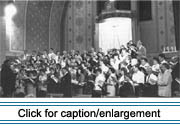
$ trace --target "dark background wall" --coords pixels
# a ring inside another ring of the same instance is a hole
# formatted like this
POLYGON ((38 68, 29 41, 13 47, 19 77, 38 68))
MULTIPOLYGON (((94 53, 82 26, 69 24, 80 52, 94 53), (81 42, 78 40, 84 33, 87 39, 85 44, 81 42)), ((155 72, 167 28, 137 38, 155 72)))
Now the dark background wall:
POLYGON ((176 26, 175 28, 176 42, 177 49, 180 50, 180 44, 179 46, 180 40, 180 1, 175 0, 174 2, 173 0, 173 6, 174 16, 175 22, 174 22, 176 26))
POLYGON ((174 15, 173 10, 173 5, 171 1, 151 1, 151 8, 152 6, 151 13, 151 18, 148 20, 144 20, 139 22, 140 26, 140 38, 147 48, 148 53, 153 53, 153 55, 163 51, 163 47, 164 47, 170 46, 168 47, 176 46, 175 33, 174 15))

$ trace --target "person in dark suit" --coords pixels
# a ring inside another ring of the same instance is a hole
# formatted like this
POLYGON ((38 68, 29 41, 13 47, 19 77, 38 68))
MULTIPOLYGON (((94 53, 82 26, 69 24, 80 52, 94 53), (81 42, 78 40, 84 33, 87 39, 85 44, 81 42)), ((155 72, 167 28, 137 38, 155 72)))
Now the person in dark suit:
POLYGON ((137 51, 139 58, 144 57, 146 57, 146 48, 143 46, 141 41, 139 40, 137 43, 137 45, 138 51, 137 51))
POLYGON ((47 85, 47 89, 48 93, 56 93, 57 91, 58 86, 58 82, 59 82, 57 77, 55 73, 55 69, 54 68, 50 68, 50 74, 48 74, 47 85))
POLYGON ((180 78, 180 70, 179 66, 180 68, 179 61, 179 57, 176 56, 172 58, 172 62, 173 64, 172 69, 172 73, 171 71, 173 81, 172 82, 172 92, 173 96, 175 96, 175 92, 178 91, 179 91, 179 85, 177 81, 176 82, 176 78, 180 78))
POLYGON ((62 76, 61 80, 61 83, 63 95, 63 97, 72 97, 72 90, 71 79, 71 75, 67 68, 66 67, 62 69, 63 78, 62 76))
POLYGON ((12 97, 13 92, 15 91, 15 86, 16 74, 17 73, 13 72, 12 67, 13 69, 13 65, 12 65, 10 60, 6 60, 2 66, 1 75, 1 84, 3 89, 4 95, 4 97, 12 97))

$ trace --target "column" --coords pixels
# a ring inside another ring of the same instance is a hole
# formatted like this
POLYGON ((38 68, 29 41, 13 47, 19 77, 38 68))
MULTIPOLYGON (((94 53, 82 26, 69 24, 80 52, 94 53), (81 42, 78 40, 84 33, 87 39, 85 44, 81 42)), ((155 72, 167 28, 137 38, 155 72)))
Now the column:
POLYGON ((2 64, 5 59, 6 45, 5 46, 6 40, 6 39, 5 35, 6 37, 5 32, 5 25, 3 17, 4 13, 2 12, 4 12, 3 8, 4 10, 4 5, 5 4, 1 3, 3 1, 0 1, 0 68, 2 64))

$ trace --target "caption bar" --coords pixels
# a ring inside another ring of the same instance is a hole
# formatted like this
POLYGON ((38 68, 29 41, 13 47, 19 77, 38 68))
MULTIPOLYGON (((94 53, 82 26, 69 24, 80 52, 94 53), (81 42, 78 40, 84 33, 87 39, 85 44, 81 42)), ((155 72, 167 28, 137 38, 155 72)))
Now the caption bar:
POLYGON ((82 101, 86 99, 78 100, 71 101, 70 99, 68 103, 66 99, 64 99, 60 102, 57 100, 49 101, 49 98, 46 102, 44 101, 39 101, 33 102, 29 98, 29 102, 0 102, 0 124, 5 123, 29 123, 27 124, 42 123, 55 124, 63 123, 67 124, 84 123, 92 124, 97 123, 119 123, 128 123, 132 124, 137 123, 149 123, 147 124, 156 123, 180 123, 180 115, 176 113, 180 113, 180 102, 175 101, 169 102, 163 102, 163 98, 161 103, 157 101, 155 102, 151 101, 147 102, 142 99, 138 100, 141 102, 135 102, 132 100, 126 101, 116 102, 118 101, 106 102, 108 101, 97 102, 89 101, 91 102, 82 101))
POLYGON ((74 111, 70 110, 72 111, 53 111, 49 109, 46 109, 42 111, 38 109, 34 110, 30 109, 19 109, 18 112, 18 116, 23 118, 24 117, 51 117, 49 118, 57 117, 73 119, 78 118, 90 118, 88 117, 94 118, 98 118, 98 117, 102 118, 106 118, 108 119, 113 117, 118 118, 122 118, 126 120, 127 120, 134 117, 138 118, 142 118, 147 117, 145 118, 153 117, 160 118, 160 110, 158 109, 154 111, 120 111, 112 109, 110 110, 105 111, 98 108, 97 110, 93 110, 89 111, 82 109, 81 109, 74 111))

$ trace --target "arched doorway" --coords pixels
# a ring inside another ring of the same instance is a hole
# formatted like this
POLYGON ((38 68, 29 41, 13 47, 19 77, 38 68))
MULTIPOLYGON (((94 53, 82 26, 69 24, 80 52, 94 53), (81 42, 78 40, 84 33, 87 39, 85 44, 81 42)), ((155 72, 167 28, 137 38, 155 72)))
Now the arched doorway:
POLYGON ((102 48, 103 51, 107 51, 109 49, 120 48, 123 44, 125 47, 127 43, 132 40, 132 19, 128 17, 111 17, 113 18, 108 18, 103 21, 105 22, 98 23, 99 31, 99 48, 102 48))

